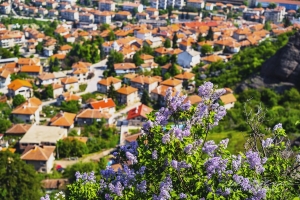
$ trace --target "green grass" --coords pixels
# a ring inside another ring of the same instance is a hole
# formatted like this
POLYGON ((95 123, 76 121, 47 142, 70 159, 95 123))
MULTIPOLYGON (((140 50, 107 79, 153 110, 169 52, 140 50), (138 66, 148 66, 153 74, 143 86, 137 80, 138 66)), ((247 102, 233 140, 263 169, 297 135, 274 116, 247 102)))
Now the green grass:
POLYGON ((247 137, 247 135, 245 132, 231 131, 225 131, 227 132, 215 133, 209 133, 207 139, 208 140, 214 140, 217 144, 222 140, 228 138, 229 138, 228 148, 227 149, 232 153, 237 153, 243 151, 244 151, 244 145, 246 141, 247 137))

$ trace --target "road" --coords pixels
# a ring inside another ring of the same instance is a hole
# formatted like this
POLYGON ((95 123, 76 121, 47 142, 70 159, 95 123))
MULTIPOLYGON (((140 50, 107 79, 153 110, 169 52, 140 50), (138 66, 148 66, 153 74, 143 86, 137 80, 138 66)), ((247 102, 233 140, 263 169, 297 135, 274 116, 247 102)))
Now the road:
MULTIPOLYGON (((38 21, 45 21, 43 22, 53 21, 53 19, 47 19, 41 18, 29 17, 21 16, 17 15, 19 16, 11 16, 11 18, 26 19, 33 19, 33 18, 38 21)), ((1 15, 0 18, 2 17, 7 18, 9 17, 6 15, 1 15)))
POLYGON ((99 160, 99 159, 108 155, 113 151, 116 149, 114 148, 95 153, 89 155, 78 159, 79 160, 56 160, 55 159, 54 164, 59 165, 64 168, 66 168, 68 166, 75 164, 79 162, 89 162, 93 160, 99 160))
POLYGON ((89 82, 87 87, 85 91, 91 93, 97 91, 97 85, 98 81, 100 81, 102 76, 105 69, 102 67, 106 66, 107 60, 108 59, 105 59, 101 61, 92 65, 91 67, 91 71, 93 71, 95 75, 94 76, 89 82))

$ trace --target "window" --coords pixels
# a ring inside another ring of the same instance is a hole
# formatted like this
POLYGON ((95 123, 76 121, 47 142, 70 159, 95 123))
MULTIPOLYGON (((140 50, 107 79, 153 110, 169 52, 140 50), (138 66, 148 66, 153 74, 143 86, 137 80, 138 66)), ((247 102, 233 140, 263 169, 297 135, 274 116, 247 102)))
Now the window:
POLYGON ((46 164, 46 161, 40 161, 40 165, 42 165, 42 166, 46 164))

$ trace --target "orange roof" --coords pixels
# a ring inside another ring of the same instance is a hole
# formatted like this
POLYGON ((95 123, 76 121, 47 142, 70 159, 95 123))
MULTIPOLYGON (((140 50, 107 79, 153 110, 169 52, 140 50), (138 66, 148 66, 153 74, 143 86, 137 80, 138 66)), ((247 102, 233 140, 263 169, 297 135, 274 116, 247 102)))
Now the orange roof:
POLYGON ((31 82, 30 84, 29 82, 24 80, 17 79, 13 81, 8 85, 8 88, 15 91, 22 87, 27 87, 32 88, 31 82))
POLYGON ((75 77, 65 77, 67 78, 62 78, 61 81, 63 84, 68 84, 77 83, 78 81, 79 80, 75 77))
POLYGON ((134 88, 130 86, 126 86, 124 87, 123 87, 117 90, 118 93, 128 95, 137 91, 139 89, 134 88))
POLYGON ((5 69, 1 72, 0 77, 2 77, 6 79, 12 72, 9 70, 5 69))
POLYGON ((73 74, 86 74, 88 71, 88 69, 84 68, 77 68, 74 72, 73 70, 73 74))
POLYGON ((66 55, 64 54, 55 54, 50 57, 52 58, 58 58, 56 59, 61 60, 65 59, 66 55))
POLYGON ((183 82, 177 79, 171 78, 166 80, 162 82, 161 81, 161 85, 169 86, 170 87, 174 87, 182 83, 183 82))
POLYGON ((29 102, 26 102, 21 105, 15 108, 12 112, 12 114, 25 115, 31 115, 35 114, 35 113, 39 108, 39 107, 35 105, 33 106, 29 104, 27 103, 29 102))
POLYGON ((24 65, 23 67, 22 65, 20 72, 24 72, 26 73, 31 72, 40 73, 42 69, 42 68, 41 66, 31 65, 24 65))
POLYGON ((194 77, 195 77, 195 74, 194 74, 186 71, 182 73, 175 76, 176 79, 185 80, 183 79, 188 80, 189 80, 194 77))
POLYGON ((74 120, 76 116, 76 114, 64 112, 60 113, 57 114, 57 115, 50 119, 50 126, 60 126, 69 127, 73 125, 74 124, 74 120))
POLYGON ((108 77, 108 78, 100 80, 98 83, 102 85, 108 86, 112 84, 115 84, 121 82, 121 80, 117 78, 112 77, 108 77))
POLYGON ((62 51, 71 50, 72 48, 72 46, 68 45, 64 45, 60 47, 61 52, 62 51))
POLYGON ((229 94, 223 95, 220 97, 221 100, 225 105, 231 103, 236 102, 236 99, 234 95, 230 93, 229 94))
POLYGON ((85 62, 76 62, 78 63, 74 63, 72 66, 73 70, 75 68, 89 68, 92 64, 93 63, 85 62))
POLYGON ((119 12, 115 14, 117 15, 121 15, 130 16, 132 14, 130 12, 126 11, 119 11, 119 12))
MULTIPOLYGON (((166 94, 167 89, 170 88, 170 87, 165 85, 161 85, 155 88, 155 89, 150 92, 153 93, 163 96, 167 95, 166 94)), ((172 87, 171 86, 172 90, 172 96, 176 96, 175 95, 177 92, 178 91, 174 88, 172 87)), ((180 96, 182 96, 182 95, 180 92, 180 96)))
POLYGON ((62 85, 53 83, 52 85, 51 83, 53 90, 58 89, 64 87, 62 85))
POLYGON ((223 60, 223 58, 219 56, 212 54, 214 55, 206 56, 208 57, 203 57, 202 60, 209 62, 215 62, 223 60))
POLYGON ((79 96, 70 92, 66 92, 61 95, 64 96, 65 100, 65 101, 69 101, 73 100, 77 101, 81 99, 81 96, 79 96))
POLYGON ((200 96, 196 95, 190 95, 192 96, 188 96, 185 100, 186 103, 188 100, 189 100, 192 105, 199 104, 202 100, 202 98, 200 96))
POLYGON ((141 105, 137 107, 132 109, 128 112, 127 119, 128 120, 133 119, 133 118, 141 116, 141 117, 146 118, 148 117, 146 115, 152 112, 153 109, 143 104, 141 104, 141 105))
POLYGON ((53 73, 42 73, 44 74, 40 74, 38 77, 39 79, 44 80, 54 79, 55 77, 53 73))
POLYGON ((167 54, 168 52, 168 50, 164 47, 160 47, 156 49, 155 48, 155 52, 156 52, 163 55, 163 54, 167 54))
POLYGON ((24 134, 30 129, 31 125, 32 124, 16 124, 14 125, 5 132, 5 134, 24 134))
POLYGON ((116 107, 116 105, 112 99, 110 98, 104 100, 93 102, 90 103, 90 104, 93 109, 98 109, 103 108, 101 109, 116 107))
POLYGON ((18 60, 18 64, 25 65, 35 65, 41 60, 38 58, 19 58, 18 60))
POLYGON ((72 141, 73 140, 77 140, 81 142, 86 143, 88 141, 88 137, 84 137, 74 136, 69 136, 65 138, 64 139, 64 140, 68 140, 72 141))
POLYGON ((105 112, 101 112, 100 110, 96 109, 86 109, 84 110, 76 116, 78 117, 76 118, 87 118, 96 119, 100 119, 105 118, 103 119, 108 119, 112 116, 109 113, 105 112))
POLYGON ((129 73, 131 74, 126 74, 125 73, 124 78, 130 79, 130 80, 138 76, 138 74, 133 74, 129 73))
POLYGON ((154 57, 150 55, 146 54, 142 54, 140 57, 141 59, 146 60, 153 59, 154 57))
POLYGON ((118 69, 120 70, 125 69, 135 69, 136 67, 137 66, 133 63, 117 63, 119 64, 114 64, 114 65, 115 70, 119 70, 118 69))
POLYGON ((146 76, 140 75, 142 76, 138 76, 132 79, 131 78, 131 82, 136 82, 142 84, 151 84, 159 81, 157 79, 152 77, 146 76))
POLYGON ((35 97, 33 97, 27 100, 27 101, 29 105, 34 106, 38 106, 42 105, 42 101, 39 99, 35 97))
POLYGON ((27 146, 27 147, 21 156, 21 159, 24 160, 44 161, 47 161, 53 153, 56 147, 54 146, 45 146, 41 147, 37 146, 31 147, 33 146, 27 146))

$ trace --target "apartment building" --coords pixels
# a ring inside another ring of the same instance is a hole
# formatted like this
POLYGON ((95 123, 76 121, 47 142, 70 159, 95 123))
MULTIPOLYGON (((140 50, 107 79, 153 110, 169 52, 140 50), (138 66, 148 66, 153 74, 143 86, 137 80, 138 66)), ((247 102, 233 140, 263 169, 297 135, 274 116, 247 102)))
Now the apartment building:
POLYGON ((94 23, 94 15, 89 13, 79 13, 79 21, 81 22, 94 23))
POLYGON ((24 33, 19 31, 10 31, 2 35, 0 35, 0 47, 5 48, 10 48, 18 44, 20 45, 25 44, 26 41, 24 33))
POLYGON ((62 10, 61 13, 61 17, 66 20, 71 21, 75 21, 79 20, 79 12, 74 10, 70 10, 70 9, 68 10, 62 10))
POLYGON ((95 12, 94 15, 94 19, 95 23, 103 23, 110 24, 112 20, 112 17, 111 12, 107 11, 102 12, 98 11, 99 12, 95 12))
POLYGON ((0 13, 3 14, 9 14, 11 11, 11 4, 6 2, 5 2, 1 4, 0 7, 0 13))
POLYGON ((143 6, 144 5, 140 4, 138 1, 133 3, 131 2, 124 2, 123 5, 123 10, 126 11, 127 11, 131 12, 135 9, 135 7, 140 14, 143 10, 143 6))
POLYGON ((187 0, 187 6, 189 7, 198 8, 196 9, 204 8, 205 4, 205 2, 201 0, 187 0))
POLYGON ((116 5, 113 1, 109 1, 104 0, 100 1, 99 1, 98 5, 98 9, 101 11, 115 11, 115 5, 116 5))

